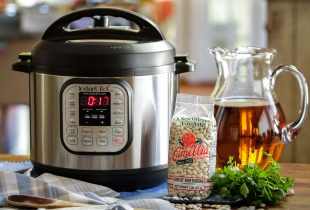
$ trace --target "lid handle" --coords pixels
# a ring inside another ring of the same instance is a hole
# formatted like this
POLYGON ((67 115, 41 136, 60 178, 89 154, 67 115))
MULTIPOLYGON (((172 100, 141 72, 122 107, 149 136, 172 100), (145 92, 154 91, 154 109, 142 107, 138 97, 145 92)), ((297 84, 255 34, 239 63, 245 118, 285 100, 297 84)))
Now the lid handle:
POLYGON ((163 35, 158 28, 152 21, 141 15, 130 11, 121 9, 113 8, 94 8, 90 9, 80 10, 66 15, 60 18, 50 25, 43 35, 41 40, 54 41, 63 41, 81 39, 119 39, 126 40, 149 41, 159 41, 165 39, 163 35), (125 29, 121 27, 108 27, 108 24, 105 22, 108 20, 107 16, 120 17, 128 20, 138 25, 140 30, 133 30, 125 29), (102 23, 101 27, 86 28, 82 29, 68 30, 66 27, 71 23, 75 21, 85 17, 89 17, 94 19, 94 26, 98 25, 98 23, 102 23))

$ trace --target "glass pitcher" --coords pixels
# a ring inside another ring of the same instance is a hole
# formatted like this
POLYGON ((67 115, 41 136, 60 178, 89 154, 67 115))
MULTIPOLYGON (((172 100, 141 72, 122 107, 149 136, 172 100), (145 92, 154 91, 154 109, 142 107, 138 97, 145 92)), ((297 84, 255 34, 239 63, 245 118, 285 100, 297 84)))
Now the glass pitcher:
POLYGON ((276 51, 273 49, 268 49, 249 47, 238 48, 232 52, 226 49, 216 47, 210 49, 210 52, 215 58, 218 70, 218 77, 215 88, 212 95, 215 100, 215 116, 218 128, 217 157, 217 168, 222 168, 227 162, 230 156, 234 156, 234 159, 242 166, 250 162, 255 163, 263 167, 268 159, 264 156, 264 152, 270 153, 277 162, 280 158, 285 144, 290 143, 296 136, 299 132, 307 114, 308 104, 308 89, 306 81, 303 75, 293 65, 280 65, 273 69, 272 64, 276 51), (276 78, 283 71, 292 73, 298 81, 301 95, 301 103, 300 114, 297 120, 291 123, 287 123, 274 89, 276 78))

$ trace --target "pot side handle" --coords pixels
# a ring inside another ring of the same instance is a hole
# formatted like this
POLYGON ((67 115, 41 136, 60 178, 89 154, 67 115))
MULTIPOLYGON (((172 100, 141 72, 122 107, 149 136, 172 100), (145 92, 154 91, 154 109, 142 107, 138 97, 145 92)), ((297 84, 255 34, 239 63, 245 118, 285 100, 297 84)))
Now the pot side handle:
POLYGON ((22 52, 18 57, 18 62, 14 63, 12 66, 12 70, 17 71, 23 72, 26 73, 30 73, 31 71, 31 61, 32 59, 31 52, 22 52))

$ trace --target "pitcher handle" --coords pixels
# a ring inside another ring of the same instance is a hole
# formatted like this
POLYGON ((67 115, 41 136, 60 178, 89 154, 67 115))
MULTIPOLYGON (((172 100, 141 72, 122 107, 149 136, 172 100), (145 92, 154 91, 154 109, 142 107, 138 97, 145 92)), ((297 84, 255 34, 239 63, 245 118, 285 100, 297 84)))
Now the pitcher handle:
POLYGON ((304 76, 295 66, 291 65, 278 65, 273 71, 271 75, 271 87, 274 88, 277 76, 284 71, 292 73, 295 77, 297 79, 301 95, 300 108, 299 113, 299 117, 297 120, 287 124, 282 130, 282 139, 285 144, 292 142, 298 134, 300 132, 302 125, 304 122, 306 118, 308 110, 308 88, 306 80, 304 76))

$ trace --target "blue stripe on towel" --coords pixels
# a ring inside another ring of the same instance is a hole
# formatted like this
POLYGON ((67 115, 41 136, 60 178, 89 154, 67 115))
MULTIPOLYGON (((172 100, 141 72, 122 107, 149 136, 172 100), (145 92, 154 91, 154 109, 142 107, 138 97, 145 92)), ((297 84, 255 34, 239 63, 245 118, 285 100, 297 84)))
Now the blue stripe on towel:
POLYGON ((32 189, 31 184, 29 178, 19 174, 16 174, 16 178, 17 184, 19 187, 19 193, 22 194, 32 194, 32 189))
POLYGON ((168 194, 167 185, 167 183, 166 182, 152 188, 145 189, 132 192, 120 192, 120 195, 116 198, 127 200, 137 199, 154 198, 160 198, 168 194))

